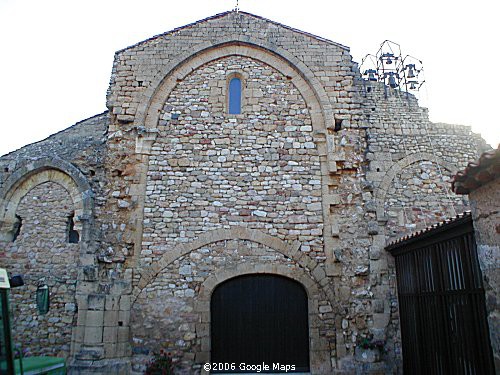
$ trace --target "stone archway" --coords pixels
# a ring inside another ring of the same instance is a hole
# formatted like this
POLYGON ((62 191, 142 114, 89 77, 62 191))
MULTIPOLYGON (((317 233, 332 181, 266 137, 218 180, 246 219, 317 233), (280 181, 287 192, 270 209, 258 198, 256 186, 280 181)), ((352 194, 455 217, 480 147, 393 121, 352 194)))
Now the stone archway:
POLYGON ((226 38, 210 42, 202 43, 183 54, 172 60, 162 73, 155 77, 147 90, 142 95, 135 118, 135 125, 150 128, 155 127, 158 119, 159 111, 163 103, 177 83, 177 80, 182 78, 200 66, 212 60, 231 55, 238 55, 256 59, 269 65, 290 78, 301 93, 305 100, 311 107, 316 117, 313 117, 313 126, 318 130, 334 127, 333 109, 325 90, 312 71, 301 61, 284 49, 247 35, 243 36, 236 35, 230 39, 226 38))
MULTIPOLYGON (((309 323, 310 367, 311 373, 318 374, 331 374, 331 369, 330 358, 331 354, 328 344, 325 338, 320 336, 317 324, 318 318, 321 314, 318 303, 323 293, 316 282, 304 272, 299 273, 291 271, 288 267, 281 265, 262 264, 257 273, 262 274, 279 275, 294 280, 304 287, 308 298, 309 323)), ((255 274, 256 270, 243 265, 235 269, 225 270, 209 277, 204 281, 201 288, 197 305, 197 310, 204 319, 196 325, 196 331, 200 336, 202 344, 201 348, 202 352, 196 353, 196 361, 201 363, 211 361, 210 328, 211 323, 210 304, 211 296, 215 289, 224 282, 239 276, 255 274)))
MULTIPOLYGON (((236 36, 230 39, 223 39, 201 44, 170 62, 163 72, 154 78, 149 86, 141 96, 134 123, 138 130, 136 141, 136 153, 141 154, 142 162, 136 166, 135 171, 139 181, 138 191, 146 192, 147 179, 151 149, 157 137, 158 131, 157 126, 162 107, 175 87, 187 76, 195 70, 209 62, 229 56, 241 56, 263 62, 289 79, 299 92, 308 108, 313 132, 313 140, 317 148, 320 158, 321 178, 323 194, 328 196, 328 180, 329 172, 336 170, 336 163, 333 153, 326 150, 332 147, 333 142, 327 130, 334 128, 334 114, 333 107, 323 86, 308 67, 304 63, 288 52, 275 46, 267 45, 265 41, 251 38, 236 36)), ((134 263, 139 266, 143 232, 145 200, 145 194, 138 194, 136 198, 138 203, 133 214, 137 219, 137 224, 134 241, 134 263)), ((333 259, 330 231, 330 226, 326 225, 324 238, 325 244, 325 252, 329 260, 333 259)), ((329 215, 329 205, 324 200, 321 206, 324 223, 328 221, 329 215)))
MULTIPOLYGON (((93 193, 90 185, 83 174, 73 165, 59 158, 53 157, 51 158, 41 158, 34 161, 28 161, 21 165, 5 182, 0 192, 0 241, 10 242, 13 238, 16 221, 16 212, 23 198, 31 191, 44 184, 51 183, 58 185, 68 194, 73 206, 74 229, 79 233, 79 240, 77 246, 77 254, 72 264, 76 269, 84 264, 89 267, 95 260, 93 254, 89 256, 88 251, 91 246, 91 229, 93 217, 93 193)), ((72 336, 77 337, 83 337, 84 325, 72 326, 72 336)), ((82 315, 86 314, 84 308, 79 309, 76 303, 69 303, 68 308, 74 308, 79 316, 79 322, 83 322, 82 315)), ((80 275, 75 280, 76 290, 75 295, 83 295, 87 292, 80 289, 82 284, 78 282, 80 275)), ((74 353, 76 349, 75 341, 71 341, 70 353, 74 353)))
POLYGON ((54 182, 60 185, 69 192, 75 208, 75 229, 81 232, 81 242, 85 243, 89 240, 90 222, 93 216, 93 194, 90 185, 82 174, 77 168, 61 159, 51 158, 43 158, 31 162, 27 162, 16 170, 6 181, 0 192, 0 240, 9 241, 12 237, 14 226, 16 221, 15 214, 18 204, 26 193, 36 186, 46 182, 54 182))
POLYGON ((311 274, 319 285, 321 285, 330 302, 333 303, 334 299, 333 291, 327 287, 327 283, 328 279, 323 266, 319 264, 306 254, 300 251, 301 242, 295 241, 288 243, 276 237, 271 236, 258 230, 236 226, 229 229, 219 229, 206 232, 190 243, 180 244, 176 248, 165 252, 161 259, 146 270, 143 271, 137 284, 132 291, 134 301, 139 294, 161 271, 178 258, 204 246, 213 243, 226 240, 237 239, 253 241, 264 245, 290 258, 303 267, 310 270, 311 274))
POLYGON ((432 154, 421 152, 409 155, 401 159, 393 164, 386 173, 376 191, 375 198, 378 218, 382 218, 384 215, 384 205, 388 189, 397 175, 405 168, 415 163, 423 161, 428 161, 441 167, 455 174, 457 171, 457 167, 441 158, 432 154))
MULTIPOLYGON (((147 348, 154 348, 165 340, 171 340, 174 332, 182 332, 180 327, 188 325, 183 315, 191 322, 195 322, 190 340, 196 339, 196 345, 191 341, 188 345, 194 354, 194 363, 203 364, 210 360, 211 337, 210 332, 210 302, 212 294, 218 285, 237 276, 261 274, 277 275, 291 279, 301 284, 307 295, 309 331, 309 352, 311 372, 315 374, 330 374, 332 353, 335 343, 319 328, 327 326, 330 333, 335 331, 334 322, 335 306, 331 300, 331 289, 322 287, 308 269, 301 266, 292 259, 280 256, 281 253, 263 244, 268 238, 261 238, 259 243, 253 240, 236 240, 224 239, 208 243, 182 255, 173 260, 155 276, 141 289, 134 290, 138 295, 132 305, 132 321, 136 315, 139 325, 132 332, 135 343, 140 343, 137 349, 138 353, 143 350, 142 345, 147 345, 147 348), (186 284, 188 278, 193 281, 199 278, 199 270, 203 269, 206 273, 208 268, 193 265, 198 271, 192 273, 191 260, 204 256, 207 262, 227 246, 227 242, 240 241, 240 246, 230 248, 240 250, 227 255, 230 259, 214 267, 210 267, 209 276, 202 281, 189 286, 191 293, 184 295, 182 285, 186 284), (275 261, 258 261, 262 255, 271 255, 273 252, 276 257, 275 261), (175 304, 175 310, 183 313, 171 315, 165 312, 171 310, 171 304, 175 304), (175 288, 174 283, 180 285, 170 293, 165 288, 175 288), (163 337, 161 332, 171 332, 169 336, 163 337), (241 245, 246 246, 248 250, 246 252, 241 245), (242 258, 239 254, 245 254, 242 258)), ((177 337, 172 341, 177 342, 177 337)), ((188 362, 193 363, 192 359, 188 362)))
MULTIPOLYGON (((287 370, 310 372, 309 349, 309 325, 307 292, 299 282, 277 274, 260 273, 241 275, 218 284, 211 294, 210 311, 211 363, 244 363, 248 366, 255 366, 264 364, 277 372, 282 372, 282 365, 287 370)), ((235 370, 241 371, 241 364, 235 370)), ((222 372, 227 369, 223 368, 217 371, 222 372)))

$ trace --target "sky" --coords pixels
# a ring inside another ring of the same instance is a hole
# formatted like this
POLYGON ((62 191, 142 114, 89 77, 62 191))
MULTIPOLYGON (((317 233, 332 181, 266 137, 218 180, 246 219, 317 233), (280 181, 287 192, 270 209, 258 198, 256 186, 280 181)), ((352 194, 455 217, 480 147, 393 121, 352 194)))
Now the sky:
MULTIPOLYGON (((105 101, 115 51, 175 28, 234 8, 237 0, 143 0, 139 1, 125 0, 0 0, 0 72, 2 76, 0 94, 0 155, 45 138, 77 122, 106 110, 105 101)), ((500 59, 498 10, 494 0, 465 1, 461 0, 416 1, 392 0, 377 1, 369 0, 346 1, 326 0, 239 0, 240 9, 334 41, 350 47, 353 58, 359 63, 367 53, 375 54, 385 39, 400 44, 403 56, 409 54, 422 60, 426 81, 419 94, 421 104, 429 109, 430 121, 470 125, 473 131, 481 134, 494 148, 500 143, 500 120, 496 110, 500 105, 498 63, 500 59)))

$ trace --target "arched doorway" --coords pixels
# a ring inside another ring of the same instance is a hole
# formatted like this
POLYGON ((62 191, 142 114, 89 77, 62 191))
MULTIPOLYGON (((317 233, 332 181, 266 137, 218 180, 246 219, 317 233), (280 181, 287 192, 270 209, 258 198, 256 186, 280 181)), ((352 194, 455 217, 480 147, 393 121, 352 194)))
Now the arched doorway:
POLYGON ((235 364, 232 368, 220 368, 211 373, 238 373, 265 372, 272 373, 309 372, 309 364, 308 301, 306 292, 300 283, 285 277, 267 274, 255 274, 236 277, 218 285, 211 296, 211 362, 235 364))

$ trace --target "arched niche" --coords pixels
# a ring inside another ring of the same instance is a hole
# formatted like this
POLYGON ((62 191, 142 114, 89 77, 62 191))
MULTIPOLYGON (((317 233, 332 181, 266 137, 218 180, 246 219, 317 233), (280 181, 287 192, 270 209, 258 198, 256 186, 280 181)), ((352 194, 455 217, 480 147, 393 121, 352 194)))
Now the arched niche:
POLYGON ((75 229, 81 233, 81 240, 84 241, 88 240, 89 234, 89 221, 92 217, 93 203, 92 199, 93 195, 90 186, 85 178, 77 168, 70 164, 60 159, 44 159, 46 158, 22 164, 6 181, 0 192, 0 240, 4 241, 8 241, 12 240, 15 230, 17 208, 21 200, 30 190, 39 185, 46 182, 54 182, 62 186, 69 194, 74 205, 74 213, 75 229))

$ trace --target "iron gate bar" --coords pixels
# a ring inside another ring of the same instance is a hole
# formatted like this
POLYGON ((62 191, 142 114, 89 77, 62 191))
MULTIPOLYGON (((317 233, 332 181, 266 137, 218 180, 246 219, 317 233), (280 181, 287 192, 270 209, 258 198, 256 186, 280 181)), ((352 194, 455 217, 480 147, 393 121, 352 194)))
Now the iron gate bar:
POLYGON ((481 273, 477 256, 472 220, 470 214, 466 214, 395 242, 386 248, 395 258, 400 316, 404 374, 468 374, 481 375, 494 374, 493 359, 486 317, 485 299, 481 273))

